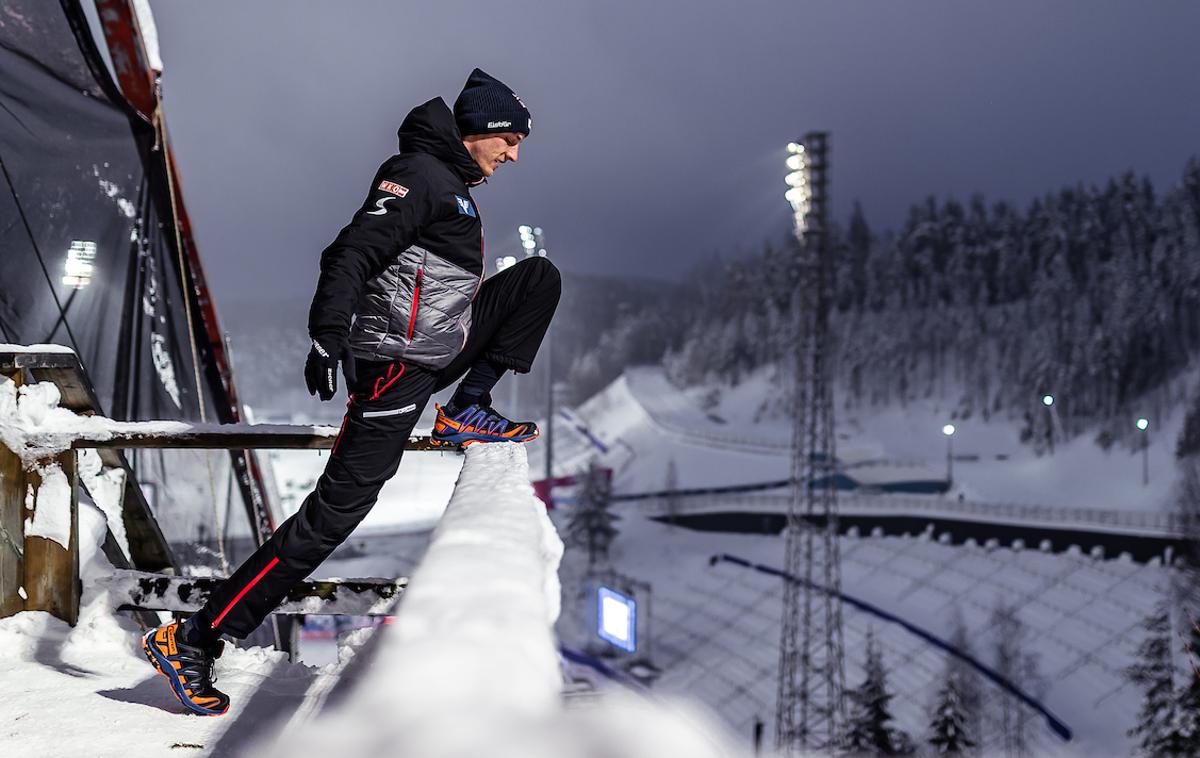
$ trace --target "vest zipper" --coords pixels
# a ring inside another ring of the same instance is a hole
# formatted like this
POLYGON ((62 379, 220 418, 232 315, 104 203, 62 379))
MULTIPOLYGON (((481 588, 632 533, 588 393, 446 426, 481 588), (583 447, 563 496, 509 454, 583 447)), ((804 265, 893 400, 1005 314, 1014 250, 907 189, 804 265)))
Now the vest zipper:
POLYGON ((410 310, 410 320, 408 326, 406 339, 411 341, 415 325, 415 322, 419 305, 419 298, 423 276, 423 266, 417 270, 412 304, 410 310))

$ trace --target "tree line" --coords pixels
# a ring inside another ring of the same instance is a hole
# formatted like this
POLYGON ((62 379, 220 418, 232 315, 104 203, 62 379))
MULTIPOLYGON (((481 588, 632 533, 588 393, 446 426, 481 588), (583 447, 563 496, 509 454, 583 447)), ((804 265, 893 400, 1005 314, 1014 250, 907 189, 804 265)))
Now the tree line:
MULTIPOLYGON (((1034 200, 1025 210, 976 196, 967 201, 929 199, 912 207, 899 232, 876 235, 857 203, 847 222, 831 228, 831 328, 839 402, 852 406, 908 402, 922 396, 954 394, 958 415, 1005 413, 1025 418, 1023 437, 1034 445, 1052 444, 1049 414, 1039 407, 1043 394, 1054 394, 1063 433, 1071 435, 1092 427, 1103 445, 1134 436, 1133 417, 1159 415, 1185 392, 1182 373, 1200 342, 1200 159, 1191 159, 1176 184, 1159 196, 1148 179, 1126 174, 1097 187, 1070 187, 1034 200)), ((753 370, 783 364, 795 341, 790 312, 796 289, 796 245, 790 241, 694 271, 683 288, 688 292, 665 305, 644 304, 619 314, 594 347, 575 357, 570 377, 580 399, 603 386, 631 362, 662 359, 676 382, 687 385, 710 381, 736 383, 753 370)))

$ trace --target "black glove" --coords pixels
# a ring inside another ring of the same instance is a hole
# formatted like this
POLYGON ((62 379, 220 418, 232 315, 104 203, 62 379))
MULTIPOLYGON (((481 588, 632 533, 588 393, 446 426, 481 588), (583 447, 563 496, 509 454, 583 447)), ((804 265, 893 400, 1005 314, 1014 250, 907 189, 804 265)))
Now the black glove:
POLYGON ((354 358, 347 343, 338 348, 329 348, 314 339, 304 369, 306 385, 311 395, 318 395, 322 401, 332 400, 337 390, 337 366, 340 359, 342 365, 342 371, 346 381, 348 393, 357 381, 354 358))

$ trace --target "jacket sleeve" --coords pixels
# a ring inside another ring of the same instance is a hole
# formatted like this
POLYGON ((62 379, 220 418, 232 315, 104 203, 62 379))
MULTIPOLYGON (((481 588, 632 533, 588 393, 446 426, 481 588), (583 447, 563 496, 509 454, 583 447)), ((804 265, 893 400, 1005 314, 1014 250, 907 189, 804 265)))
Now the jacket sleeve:
POLYGON ((382 272, 398 254, 415 242, 422 228, 433 217, 434 201, 427 180, 412 170, 389 170, 386 164, 377 174, 367 199, 350 222, 321 254, 319 281, 309 312, 308 327, 310 336, 328 346, 339 347, 347 340, 352 316, 356 310, 366 281, 382 272))

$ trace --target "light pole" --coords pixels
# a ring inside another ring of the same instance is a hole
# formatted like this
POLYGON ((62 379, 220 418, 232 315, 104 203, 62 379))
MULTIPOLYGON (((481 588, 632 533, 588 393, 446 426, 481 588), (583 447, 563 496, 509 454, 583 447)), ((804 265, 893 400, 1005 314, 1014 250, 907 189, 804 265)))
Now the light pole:
POLYGON ((953 456, 952 439, 956 429, 953 424, 946 424, 942 427, 942 431, 946 438, 947 442, 947 491, 952 485, 952 466, 953 456))
MULTIPOLYGON (((546 430, 545 477, 548 482, 552 477, 553 420, 555 409, 553 378, 553 331, 548 329, 545 338, 546 386, 546 430)), ((520 225, 518 231, 526 257, 549 257, 545 245, 543 229, 537 226, 520 225)))
POLYGON ((1142 440, 1143 456, 1143 486, 1147 486, 1149 482, 1148 469, 1149 429, 1149 423, 1148 419, 1144 417, 1139 417, 1136 422, 1136 428, 1143 432, 1142 440))
POLYGON ((1050 415, 1050 428, 1049 441, 1050 453, 1054 454, 1054 441, 1056 432, 1061 435, 1061 429, 1058 422, 1056 409, 1054 407, 1055 399, 1053 395, 1045 393, 1042 397, 1042 404, 1047 407, 1050 415))

